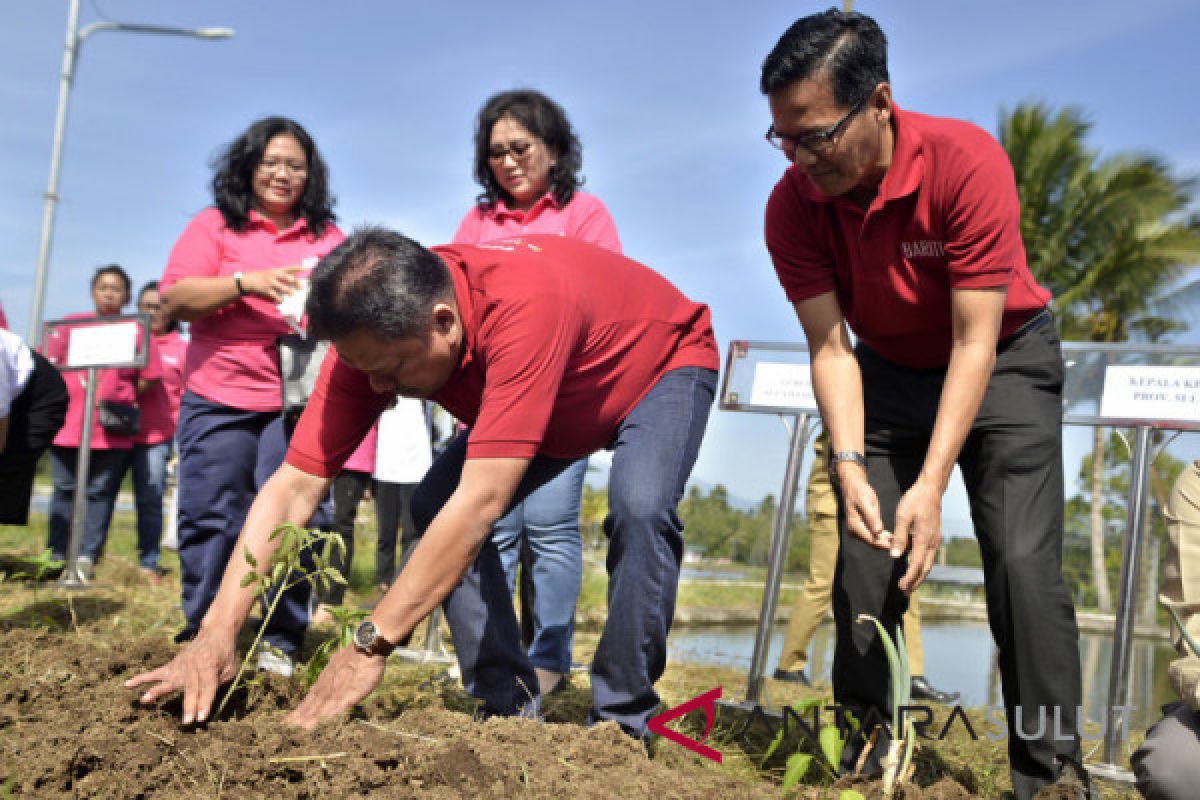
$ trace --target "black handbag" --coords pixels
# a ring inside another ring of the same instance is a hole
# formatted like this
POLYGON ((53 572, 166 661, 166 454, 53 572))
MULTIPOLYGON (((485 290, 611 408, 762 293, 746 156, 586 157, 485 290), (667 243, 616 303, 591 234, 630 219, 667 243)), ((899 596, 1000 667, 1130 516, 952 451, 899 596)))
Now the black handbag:
POLYGON ((323 341, 295 334, 287 334, 276 339, 279 357, 282 392, 282 410, 285 417, 296 418, 302 412, 314 388, 321 365, 330 345, 329 341, 323 341))
POLYGON ((122 436, 135 436, 140 430, 140 410, 137 406, 113 401, 101 400, 97 407, 97 414, 99 423, 104 430, 112 434, 122 436))

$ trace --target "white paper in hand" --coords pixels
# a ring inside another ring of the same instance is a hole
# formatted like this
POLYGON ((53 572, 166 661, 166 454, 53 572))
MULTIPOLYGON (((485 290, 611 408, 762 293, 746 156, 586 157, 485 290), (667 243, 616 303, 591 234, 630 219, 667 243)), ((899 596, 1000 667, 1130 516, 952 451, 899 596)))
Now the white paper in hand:
POLYGON ((277 306, 281 314, 290 327, 298 334, 303 334, 304 330, 301 324, 309 291, 309 283, 307 279, 301 279, 297 290, 283 299, 277 306))
POLYGON ((318 263, 318 259, 314 257, 308 257, 301 262, 301 266, 307 271, 299 279, 299 288, 294 292, 283 299, 277 306, 284 319, 297 334, 304 334, 304 328, 301 324, 309 291, 309 285, 308 276, 318 263))

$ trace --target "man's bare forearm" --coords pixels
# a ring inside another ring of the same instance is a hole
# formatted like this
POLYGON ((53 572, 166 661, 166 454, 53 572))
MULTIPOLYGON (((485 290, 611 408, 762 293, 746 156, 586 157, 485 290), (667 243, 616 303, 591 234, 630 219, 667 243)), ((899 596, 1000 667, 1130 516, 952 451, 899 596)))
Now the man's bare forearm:
POLYGON ((202 623, 202 629, 233 637, 241 627, 254 603, 255 595, 253 587, 243 587, 240 582, 252 570, 244 555, 247 548, 260 566, 268 563, 279 544, 270 535, 283 522, 305 525, 327 492, 331 479, 310 475, 285 463, 272 475, 253 502, 223 577, 219 591, 202 623))
POLYGON ((847 450, 863 452, 865 447, 863 391, 858 363, 851 350, 818 354, 812 364, 812 376, 815 394, 823 423, 829 433, 832 453, 847 450))
POLYGON ((918 480, 927 482, 941 494, 945 492, 954 466, 981 405, 995 362, 995 343, 984 341, 955 347, 952 352, 939 402, 938 409, 927 452, 918 480))

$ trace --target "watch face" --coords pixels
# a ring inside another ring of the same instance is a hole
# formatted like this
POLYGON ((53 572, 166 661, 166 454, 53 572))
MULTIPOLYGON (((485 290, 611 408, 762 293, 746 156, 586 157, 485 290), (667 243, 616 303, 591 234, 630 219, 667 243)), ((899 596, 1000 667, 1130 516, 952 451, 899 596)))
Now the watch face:
POLYGON ((354 638, 355 644, 360 648, 364 650, 371 650, 375 644, 378 636, 378 631, 374 623, 369 620, 365 620, 355 629, 354 638))

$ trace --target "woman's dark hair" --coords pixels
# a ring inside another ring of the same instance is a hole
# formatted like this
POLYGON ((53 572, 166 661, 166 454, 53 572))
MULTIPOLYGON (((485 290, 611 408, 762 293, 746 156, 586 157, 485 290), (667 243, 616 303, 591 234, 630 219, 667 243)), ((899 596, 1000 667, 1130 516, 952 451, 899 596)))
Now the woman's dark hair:
POLYGON ((95 271, 90 285, 93 290, 104 275, 113 275, 119 278, 123 284, 127 303, 132 295, 132 282, 130 277, 126 271, 119 265, 114 263, 97 267, 95 271))
POLYGON ((295 121, 282 117, 268 117, 255 122, 219 154, 213 164, 212 190, 215 204, 229 229, 240 232, 247 228, 249 211, 255 207, 253 178, 269 142, 277 135, 286 134, 295 138, 305 152, 307 163, 307 179, 304 190, 295 207, 296 216, 304 218, 314 237, 318 237, 324 232, 325 226, 336 219, 332 209, 334 202, 328 187, 328 171, 310 135, 295 121))
POLYGON ((880 83, 889 83, 886 37, 873 18, 857 12, 846 12, 833 8, 799 19, 783 34, 764 62, 759 86, 765 95, 825 72, 829 74, 835 101, 842 107, 849 108, 866 99, 880 83))
MULTIPOLYGON (((144 295, 149 291, 158 291, 159 281, 154 280, 148 282, 142 286, 137 295, 137 302, 139 305, 144 295)), ((168 315, 166 330, 168 333, 177 331, 180 327, 179 321, 168 315)))
POLYGON ((499 184, 494 177, 489 160, 490 140, 493 127, 501 118, 509 117, 543 141, 551 152, 554 163, 549 172, 549 190, 560 207, 569 202, 584 182, 581 172, 582 166, 582 146, 569 121, 565 112, 560 106, 540 92, 529 89, 518 89, 493 95, 485 102, 478 115, 475 133, 475 180, 484 190, 477 198, 478 204, 485 208, 493 207, 500 199, 511 205, 513 198, 499 184))

